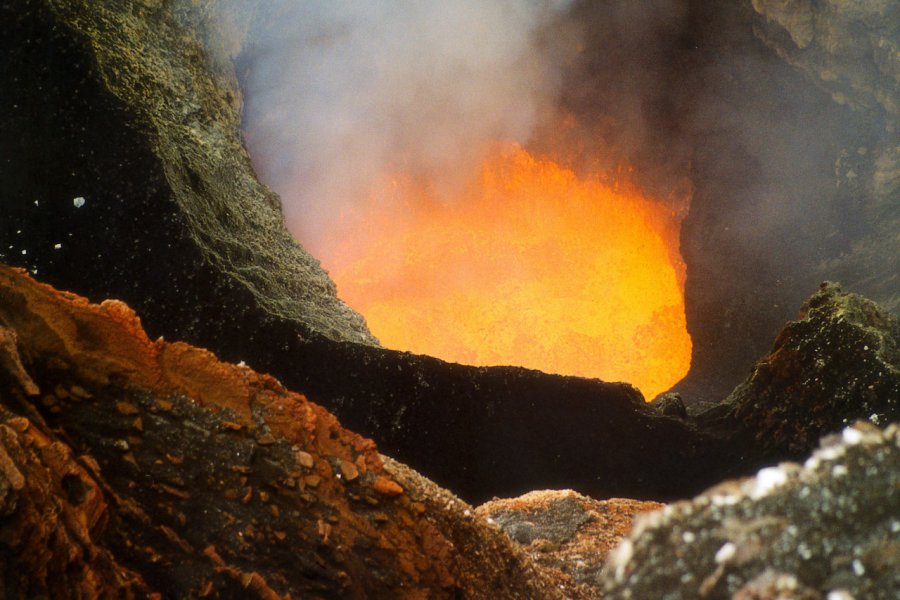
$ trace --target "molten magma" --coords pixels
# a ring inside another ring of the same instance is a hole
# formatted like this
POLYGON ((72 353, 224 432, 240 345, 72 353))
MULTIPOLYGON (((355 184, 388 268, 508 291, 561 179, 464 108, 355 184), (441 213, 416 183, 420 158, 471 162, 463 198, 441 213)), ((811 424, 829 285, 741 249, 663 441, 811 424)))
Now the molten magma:
POLYGON ((660 203, 592 181, 581 180, 572 172, 515 146, 496 151, 483 165, 479 176, 453 199, 438 199, 410 178, 393 177, 376 186, 366 207, 346 216, 318 254, 337 284, 340 297, 365 316, 373 334, 386 346, 471 365, 518 365, 543 371, 633 383, 649 399, 672 386, 689 371, 692 342, 686 330, 683 296, 684 266, 678 253, 678 220, 660 203))

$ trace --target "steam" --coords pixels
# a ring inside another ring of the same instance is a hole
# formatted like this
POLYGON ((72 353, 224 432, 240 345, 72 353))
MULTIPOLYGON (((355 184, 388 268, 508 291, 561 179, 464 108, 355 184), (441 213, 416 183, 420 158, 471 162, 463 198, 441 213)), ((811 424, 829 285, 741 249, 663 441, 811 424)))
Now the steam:
POLYGON ((542 113, 555 104, 559 84, 560 62, 577 39, 548 38, 542 34, 567 11, 569 0, 443 0, 439 2, 316 0, 302 2, 280 0, 266 5, 254 46, 246 51, 243 80, 247 143, 260 177, 281 195, 286 222, 294 234, 315 253, 323 235, 341 214, 366 198, 375 179, 398 171, 433 183, 437 194, 447 194, 473 172, 489 144, 499 140, 526 143, 542 113))

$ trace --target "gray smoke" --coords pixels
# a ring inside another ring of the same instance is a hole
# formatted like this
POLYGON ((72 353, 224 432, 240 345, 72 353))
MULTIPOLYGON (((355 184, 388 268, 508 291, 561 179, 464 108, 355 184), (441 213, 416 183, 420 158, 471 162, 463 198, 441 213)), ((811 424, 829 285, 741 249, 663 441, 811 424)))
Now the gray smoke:
POLYGON ((248 147, 261 178, 281 195, 288 228, 315 252, 323 233, 344 210, 366 200, 368 191, 377 177, 400 172, 434 183, 438 194, 447 193, 469 176, 490 143, 499 141, 527 142, 542 112, 556 104, 560 64, 577 44, 577 28, 568 27, 563 37, 545 35, 567 10, 569 0, 443 0, 439 2, 322 0, 299 2, 280 0, 266 4, 251 46, 245 51, 242 87, 246 98, 245 126, 248 147))

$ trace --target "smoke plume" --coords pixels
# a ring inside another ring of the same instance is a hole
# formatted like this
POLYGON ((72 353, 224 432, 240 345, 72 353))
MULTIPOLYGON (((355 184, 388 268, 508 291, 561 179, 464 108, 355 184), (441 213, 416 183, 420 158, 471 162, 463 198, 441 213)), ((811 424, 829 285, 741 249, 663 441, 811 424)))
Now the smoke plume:
POLYGON ((578 40, 574 28, 567 29, 567 39, 543 35, 567 11, 568 0, 446 0, 439 2, 316 0, 301 2, 281 0, 266 4, 251 46, 244 55, 242 88, 246 98, 245 127, 249 149, 262 179, 281 194, 287 225, 301 241, 315 251, 323 233, 343 211, 364 200, 375 178, 400 172, 434 183, 436 193, 445 195, 470 174, 489 144, 498 140, 526 143, 541 113, 555 103, 559 81, 559 63, 578 40))

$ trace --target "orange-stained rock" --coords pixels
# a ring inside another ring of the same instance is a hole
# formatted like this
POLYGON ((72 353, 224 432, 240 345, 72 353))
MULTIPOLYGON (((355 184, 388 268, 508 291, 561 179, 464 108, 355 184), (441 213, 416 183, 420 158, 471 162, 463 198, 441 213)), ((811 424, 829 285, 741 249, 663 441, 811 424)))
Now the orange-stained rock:
POLYGON ((493 597, 559 598, 556 585, 499 531, 473 516, 472 508, 401 465, 381 458, 374 443, 342 428, 336 417, 272 379, 242 366, 220 362, 210 352, 183 344, 148 340, 136 315, 120 302, 94 304, 36 282, 21 271, 0 266, 0 514, 0 574, 15 568, 23 590, 60 597, 157 592, 164 597, 357 598, 493 597), (51 402, 44 402, 35 389, 54 391, 51 402), (75 461, 70 446, 85 456, 75 461), (25 535, 29 527, 37 527, 37 535, 25 535))
POLYGON ((0 408, 0 544, 4 558, 0 560, 0 596, 7 598, 122 597, 127 598, 145 595, 147 587, 139 575, 123 566, 100 542, 108 515, 108 504, 95 477, 78 462, 67 446, 51 439, 24 417, 17 417, 0 408))
POLYGON ((403 490, 401 486, 395 482, 385 477, 377 477, 373 485, 374 489, 380 493, 389 496, 396 496, 402 494, 403 490))
POLYGON ((570 490, 546 490, 531 492, 513 499, 496 499, 477 507, 476 514, 497 525, 526 550, 540 564, 556 576, 571 598, 595 598, 601 593, 599 575, 609 552, 630 532, 635 515, 664 507, 658 502, 623 499, 595 500, 570 490))

